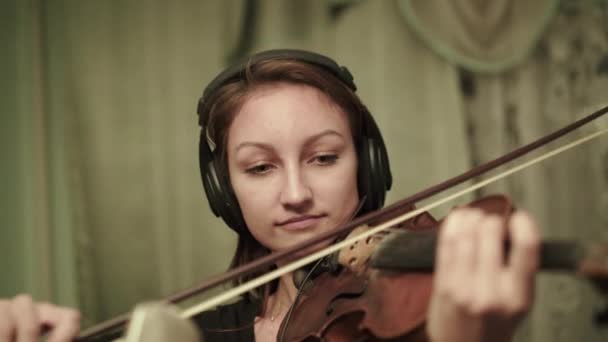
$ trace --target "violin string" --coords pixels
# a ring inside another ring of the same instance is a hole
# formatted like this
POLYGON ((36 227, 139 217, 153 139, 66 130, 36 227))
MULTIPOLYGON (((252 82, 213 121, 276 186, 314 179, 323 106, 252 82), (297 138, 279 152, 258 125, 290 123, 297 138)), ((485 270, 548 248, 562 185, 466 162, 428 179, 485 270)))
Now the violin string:
POLYGON ((374 227, 372 227, 356 236, 350 237, 316 252, 256 278, 182 311, 181 316, 187 318, 191 317, 201 312, 209 310, 225 302, 275 279, 287 273, 292 272, 310 263, 340 250, 358 241, 366 238, 413 217, 430 210, 464 195, 472 192, 485 186, 554 156, 581 144, 596 138, 608 132, 608 129, 604 129, 597 132, 590 134, 563 146, 557 148, 522 164, 516 166, 494 176, 479 182, 469 187, 424 206, 409 212, 401 216, 396 217, 374 227))

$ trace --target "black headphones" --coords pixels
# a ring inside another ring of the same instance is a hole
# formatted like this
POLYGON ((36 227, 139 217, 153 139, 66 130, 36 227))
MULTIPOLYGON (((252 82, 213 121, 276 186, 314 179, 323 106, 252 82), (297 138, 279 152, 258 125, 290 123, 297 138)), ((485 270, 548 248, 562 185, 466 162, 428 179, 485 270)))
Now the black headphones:
MULTIPOLYGON (((241 211, 230 182, 227 167, 222 164, 221 157, 210 148, 207 137, 207 128, 210 105, 206 101, 223 85, 243 79, 245 69, 263 61, 274 59, 279 60, 294 60, 315 65, 324 69, 335 76, 354 92, 356 88, 351 74, 346 67, 340 66, 330 58, 316 53, 300 50, 283 49, 263 51, 248 58, 244 62, 236 64, 226 69, 213 79, 205 89, 202 96, 199 100, 197 110, 201 130, 199 144, 199 164, 202 181, 210 207, 214 214, 222 218, 228 226, 240 234, 248 232, 241 211)), ((360 198, 363 202, 359 215, 381 208, 384 203, 386 192, 391 188, 392 180, 386 148, 378 127, 370 113, 365 109, 362 114, 361 141, 358 147, 357 155, 358 159, 358 190, 360 198)))

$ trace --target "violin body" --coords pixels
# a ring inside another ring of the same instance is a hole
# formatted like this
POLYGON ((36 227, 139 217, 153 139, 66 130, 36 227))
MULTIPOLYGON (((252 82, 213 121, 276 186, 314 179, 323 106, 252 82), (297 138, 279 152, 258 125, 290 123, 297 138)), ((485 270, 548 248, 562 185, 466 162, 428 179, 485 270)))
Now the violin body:
POLYGON ((398 274, 384 271, 374 272, 367 277, 360 276, 345 268, 339 275, 324 274, 315 279, 315 285, 298 305, 295 310, 282 340, 287 341, 355 341, 368 340, 377 341, 392 340, 404 338, 408 341, 426 341, 424 334, 427 307, 430 299, 432 279, 429 274, 398 274), (390 293, 390 298, 384 298, 390 293))
MULTIPOLYGON (((381 341, 405 340, 414 342, 427 340, 423 330, 432 289, 432 275, 428 273, 410 273, 406 274, 389 271, 372 270, 368 266, 367 253, 363 253, 365 260, 355 259, 357 247, 362 248, 373 241, 368 239, 361 243, 345 249, 344 253, 352 253, 346 257, 339 257, 349 261, 337 274, 324 273, 314 280, 313 284, 302 295, 302 299, 296 303, 290 319, 284 321, 279 332, 279 340, 292 341, 381 341), (363 265, 363 269, 352 269, 350 265, 363 265)), ((397 229, 422 230, 436 229, 438 223, 429 213, 424 213, 402 223, 397 229)), ((407 211, 414 209, 410 207, 407 211)))
MULTIPOLYGON (((375 269, 369 266, 369 260, 364 260, 364 268, 352 270, 346 265, 336 274, 325 273, 318 277, 310 287, 302 294, 302 299, 296 302, 291 317, 285 319, 279 332, 279 341, 299 342, 304 341, 402 341, 415 342, 428 340, 425 333, 425 323, 432 290, 432 272, 399 272, 375 269)), ((483 198, 467 205, 503 217, 506 221, 513 210, 510 199, 498 195, 483 198)), ((429 213, 424 213, 402 223, 398 229, 406 229, 410 231, 422 231, 436 237, 441 221, 435 220, 429 213)), ((359 266, 361 261, 353 262, 353 258, 344 258, 359 266)), ((357 246, 352 246, 346 250, 351 252, 357 246)))

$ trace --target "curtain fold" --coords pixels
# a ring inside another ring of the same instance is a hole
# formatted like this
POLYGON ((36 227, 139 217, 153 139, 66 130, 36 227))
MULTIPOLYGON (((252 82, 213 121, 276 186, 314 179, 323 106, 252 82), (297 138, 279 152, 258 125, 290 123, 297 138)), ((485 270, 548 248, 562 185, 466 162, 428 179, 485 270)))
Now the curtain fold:
POLYGON ((398 0, 399 8, 405 20, 417 36, 432 50, 451 63, 475 72, 489 72, 493 73, 505 71, 523 62, 532 52, 558 9, 559 0, 495 0, 490 2, 474 0, 398 0))
POLYGON ((44 62, 40 55, 41 40, 39 26, 40 15, 37 3, 32 1, 7 4, 1 14, 2 31, 1 40, 7 51, 0 56, 3 76, 0 80, 1 107, 0 124, 2 143, 2 166, 1 170, 2 187, 0 225, 0 245, 2 252, 1 264, 4 271, 0 287, 0 296, 6 296, 25 291, 40 300, 51 300, 56 298, 53 281, 53 270, 56 265, 53 260, 51 214, 49 195, 50 182, 47 143, 48 131, 44 125, 45 111, 42 81, 43 66, 44 62))
MULTIPOLYGON (((333 38, 331 53, 339 61, 350 68, 360 89, 359 93, 378 122, 387 146, 393 171, 394 186, 389 194, 387 202, 394 201, 468 169, 470 164, 470 156, 467 147, 466 129, 462 101, 460 97, 458 69, 444 61, 431 51, 425 48, 402 20, 395 1, 365 1, 347 10, 334 24, 332 32, 333 38)), ((448 206, 444 206, 438 213, 444 213, 448 206)))

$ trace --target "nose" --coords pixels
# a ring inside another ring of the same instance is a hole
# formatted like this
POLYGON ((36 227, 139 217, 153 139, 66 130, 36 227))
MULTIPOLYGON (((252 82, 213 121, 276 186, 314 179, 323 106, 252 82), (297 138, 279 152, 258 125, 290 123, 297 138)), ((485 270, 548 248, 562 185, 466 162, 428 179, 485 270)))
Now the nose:
POLYGON ((310 208, 312 204, 312 190, 307 180, 303 175, 300 169, 294 166, 286 169, 283 188, 281 192, 280 199, 281 204, 288 210, 300 212, 303 212, 310 208))

